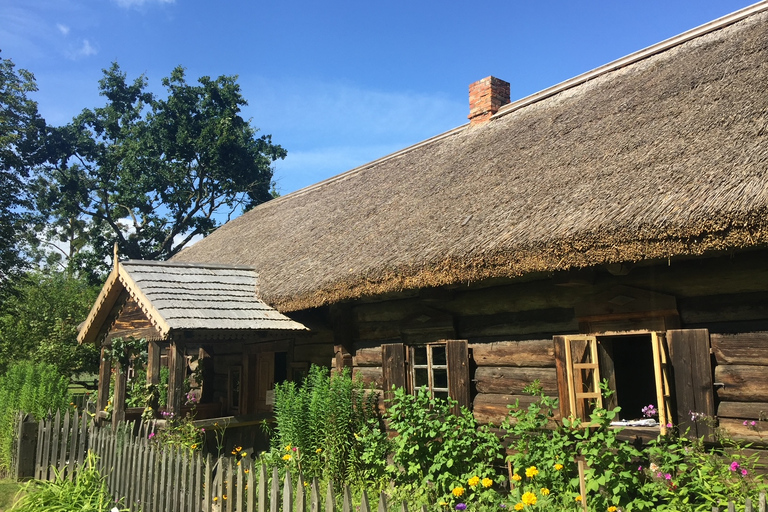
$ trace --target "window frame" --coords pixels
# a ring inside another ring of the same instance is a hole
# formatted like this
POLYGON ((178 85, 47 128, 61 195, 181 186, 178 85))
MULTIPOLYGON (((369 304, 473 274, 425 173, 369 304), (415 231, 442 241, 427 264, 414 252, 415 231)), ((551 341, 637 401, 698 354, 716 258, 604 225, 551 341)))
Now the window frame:
POLYGON ((428 343, 407 345, 408 363, 407 367, 409 387, 409 391, 413 394, 424 385, 416 385, 416 370, 422 369, 427 371, 427 381, 426 387, 429 392, 431 398, 435 398, 435 393, 445 393, 440 398, 446 397, 450 395, 450 377, 451 379, 448 357, 448 350, 446 341, 428 343), (435 383, 435 370, 445 370, 445 387, 438 387, 435 383), (438 347, 443 350, 445 364, 434 364, 434 349, 438 347), (422 348, 426 349, 426 364, 416 364, 416 358, 415 351, 422 348))

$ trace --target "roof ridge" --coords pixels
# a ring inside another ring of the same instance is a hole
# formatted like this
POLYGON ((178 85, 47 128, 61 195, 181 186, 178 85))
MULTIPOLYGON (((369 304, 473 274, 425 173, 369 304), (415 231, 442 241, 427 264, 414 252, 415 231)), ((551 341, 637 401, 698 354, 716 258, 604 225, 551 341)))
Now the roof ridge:
POLYGON ((755 14, 768 10, 768 0, 762 0, 756 3, 684 32, 576 76, 537 92, 503 106, 490 119, 504 116, 532 104, 616 70, 638 62, 712 32, 736 23, 755 14))
POLYGON ((211 263, 196 263, 169 261, 142 260, 134 259, 128 259, 130 260, 121 261, 119 265, 142 265, 164 267, 174 267, 228 270, 241 270, 256 271, 255 267, 244 265, 235 265, 211 263))

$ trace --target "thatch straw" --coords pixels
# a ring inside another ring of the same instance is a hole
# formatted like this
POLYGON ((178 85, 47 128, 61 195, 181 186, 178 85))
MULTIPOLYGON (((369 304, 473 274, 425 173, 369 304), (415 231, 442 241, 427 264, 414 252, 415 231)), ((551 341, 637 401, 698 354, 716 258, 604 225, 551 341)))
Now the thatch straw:
POLYGON ((482 126, 464 128, 254 209, 177 256, 176 260, 251 265, 260 272, 262 299, 282 310, 298 310, 371 294, 624 261, 635 261, 758 246, 768 242, 768 13, 763 12, 495 119, 482 126))

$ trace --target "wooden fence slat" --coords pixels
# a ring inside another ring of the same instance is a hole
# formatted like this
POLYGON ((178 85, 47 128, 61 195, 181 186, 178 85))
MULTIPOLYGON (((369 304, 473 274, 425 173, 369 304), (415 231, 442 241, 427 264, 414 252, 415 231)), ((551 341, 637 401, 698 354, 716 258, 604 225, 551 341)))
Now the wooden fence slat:
POLYGON ((273 467, 270 498, 270 512, 279 512, 279 475, 277 467, 273 467))
POLYGON ((282 512, 292 512, 293 508, 293 491, 291 475, 290 471, 286 469, 283 488, 283 507, 282 512))
POLYGON ((142 504, 143 502, 145 512, 154 512, 153 507, 153 488, 154 488, 157 476, 155 469, 156 462, 154 446, 150 443, 147 447, 146 485, 145 486, 142 498, 142 504))
POLYGON ((182 465, 178 480, 179 480, 179 504, 178 511, 183 512, 187 505, 187 484, 189 464, 189 460, 187 450, 183 449, 180 461, 181 460, 182 465))
POLYGON ((38 443, 36 452, 35 469, 35 479, 42 479, 42 459, 43 457, 42 452, 45 445, 44 433, 45 429, 45 418, 41 418, 38 423, 38 443))
POLYGON ((46 474, 51 475, 46 478, 49 479, 53 476, 51 469, 57 467, 57 458, 59 443, 59 437, 61 425, 61 415, 60 410, 57 410, 54 419, 54 426, 52 432, 52 439, 50 451, 50 458, 46 466, 46 474))
POLYGON ((254 512, 256 509, 255 502, 255 498, 253 462, 249 461, 247 469, 246 468, 247 474, 246 485, 247 497, 246 502, 247 508, 247 512, 254 512))
POLYGON ((168 486, 169 490, 168 497, 169 499, 166 510, 170 512, 178 509, 178 490, 180 453, 178 449, 171 449, 171 463, 168 468, 169 482, 168 486))
POLYGON ((195 482, 195 474, 198 466, 196 464, 198 454, 194 452, 190 452, 189 459, 189 467, 187 485, 186 508, 186 512, 194 512, 194 507, 198 500, 196 498, 197 492, 194 486, 195 482))
POLYGON ((387 496, 383 491, 381 492, 380 492, 377 510, 377 512, 387 512, 388 508, 387 507, 387 496))
POLYGON ((67 457, 66 459, 69 438, 71 434, 70 425, 71 418, 69 409, 67 409, 65 413, 62 427, 61 440, 61 446, 59 452, 58 462, 57 466, 60 473, 63 476, 66 465, 67 457))
POLYGON ((67 475, 69 481, 73 481, 73 476, 75 469, 78 452, 78 445, 80 429, 80 416, 76 408, 73 415, 72 433, 70 441, 67 475))
POLYGON ((316 476, 312 478, 310 496, 310 512, 320 512, 320 505, 319 484, 318 479, 316 476))
POLYGON ((760 512, 768 512, 766 505, 766 493, 762 491, 759 495, 758 505, 759 511, 760 512))
MULTIPOLYGON (((78 447, 77 456, 77 463, 78 467, 82 466, 85 460, 86 453, 89 446, 86 443, 88 436, 89 431, 88 426, 88 418, 86 410, 83 410, 81 415, 80 428, 80 439, 78 447)), ((90 431, 91 433, 94 431, 90 431)))
POLYGON ((46 418, 45 437, 41 463, 41 479, 48 480, 48 476, 49 454, 53 437, 53 424, 50 410, 46 418))
POLYGON ((326 495, 325 512, 335 512, 336 505, 335 500, 335 496, 333 488, 333 484, 329 479, 327 486, 326 495))
POLYGON ((196 458, 196 464, 195 495, 196 499, 194 503, 193 512, 199 512, 202 510, 209 510, 205 506, 204 501, 201 507, 201 502, 205 494, 203 487, 204 483, 203 475, 202 454, 198 454, 196 458))
POLYGON ((295 512, 306 512, 305 486, 305 482, 300 472, 297 476, 297 487, 295 501, 295 512))
MULTIPOLYGON (((234 500, 234 495, 236 491, 234 488, 234 475, 235 467, 233 463, 231 458, 226 458, 226 483, 224 493, 225 498, 226 510, 228 512, 232 512, 232 508, 234 500)), ((224 508, 222 505, 222 511, 224 508)))
POLYGON ((753 512, 751 499, 747 497, 745 501, 745 512, 753 512))
POLYGON ((258 512, 266 512, 267 508, 267 477, 266 466, 261 463, 260 468, 258 490, 258 512))
POLYGON ((342 512, 352 512, 352 504, 351 491, 348 485, 343 485, 343 493, 342 512))
POLYGON ((206 457, 204 477, 204 490, 203 511, 207 511, 211 510, 213 492, 212 473, 213 460, 210 452, 206 457))
POLYGON ((370 512, 370 507, 367 493, 364 489, 362 490, 361 503, 360 508, 361 512, 370 512))
POLYGON ((242 461, 237 461, 235 466, 236 474, 235 482, 236 490, 233 497, 234 498, 233 503, 234 510, 238 512, 242 512, 243 510, 244 487, 245 485, 243 481, 243 470, 242 461))
POLYGON ((408 512, 408 509, 406 501, 403 501, 401 504, 401 512, 408 512))

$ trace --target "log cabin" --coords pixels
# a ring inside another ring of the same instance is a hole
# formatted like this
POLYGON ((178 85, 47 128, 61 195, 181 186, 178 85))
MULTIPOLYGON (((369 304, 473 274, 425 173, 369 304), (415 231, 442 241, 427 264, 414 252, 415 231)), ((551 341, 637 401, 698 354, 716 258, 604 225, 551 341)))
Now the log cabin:
MULTIPOLYGON (((764 443, 768 406, 768 45, 768 1, 761 2, 512 103, 509 83, 491 76, 471 85, 469 123, 309 187, 265 203, 231 221, 173 258, 172 264, 245 266, 259 272, 258 298, 309 330, 292 337, 294 359, 301 345, 302 361, 350 368, 377 389, 427 387, 434 396, 451 396, 483 422, 499 422, 512 402, 529 400, 522 388, 537 379, 547 394, 560 398, 561 416, 586 414, 600 398, 598 384, 604 380, 614 392, 607 406, 622 406, 622 420, 636 420, 645 405, 654 404, 660 412, 657 425, 632 427, 627 431, 641 438, 654 437, 671 423, 711 439, 714 420, 735 439, 764 443)), ((217 348, 213 374, 223 383, 230 372, 288 374, 291 359, 282 358, 263 368, 235 343, 217 348)), ((242 414, 259 410, 242 397, 236 406, 242 414)))

